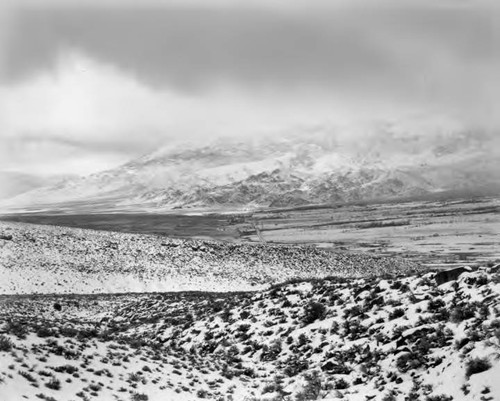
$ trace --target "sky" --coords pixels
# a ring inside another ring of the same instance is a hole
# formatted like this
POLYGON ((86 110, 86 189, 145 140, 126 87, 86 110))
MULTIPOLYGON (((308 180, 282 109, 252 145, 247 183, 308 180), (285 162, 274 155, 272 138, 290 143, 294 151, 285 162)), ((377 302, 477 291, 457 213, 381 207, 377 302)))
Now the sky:
POLYGON ((0 171, 13 171, 39 175, 88 174, 113 167, 175 141, 188 139, 203 142, 219 136, 267 135, 296 127, 320 124, 353 124, 359 121, 399 120, 415 115, 450 119, 464 125, 496 130, 500 119, 494 112, 500 101, 500 8, 494 1, 470 0, 379 0, 291 0, 287 1, 191 0, 98 1, 52 0, 42 2, 20 0, 3 2, 0 11, 0 171))

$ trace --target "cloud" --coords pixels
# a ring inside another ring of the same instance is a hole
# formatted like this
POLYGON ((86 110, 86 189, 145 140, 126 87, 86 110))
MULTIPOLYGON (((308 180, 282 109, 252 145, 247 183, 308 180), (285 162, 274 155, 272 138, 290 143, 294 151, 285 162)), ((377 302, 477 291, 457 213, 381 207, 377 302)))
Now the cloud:
POLYGON ((169 123, 169 99, 138 83, 132 78, 123 75, 111 66, 96 62, 87 57, 71 52, 60 58, 52 71, 42 71, 21 82, 0 86, 0 136, 2 160, 0 167, 21 170, 38 169, 48 174, 66 172, 83 174, 111 167, 136 155, 149 151, 157 145, 169 123))
POLYGON ((204 140, 218 136, 252 134, 289 129, 298 125, 333 124, 372 119, 400 119, 411 113, 430 114, 452 118, 465 124, 497 128, 500 122, 493 110, 500 100, 500 10, 485 1, 428 1, 388 2, 339 1, 285 2, 230 3, 225 0, 205 2, 152 1, 128 4, 109 2, 87 2, 85 6, 51 1, 41 7, 29 2, 13 8, 8 16, 0 14, 0 29, 0 124, 0 168, 37 168, 53 171, 67 168, 72 171, 89 172, 116 164, 152 150, 166 142, 184 139, 204 140), (39 148, 40 152, 24 151, 22 147, 39 148))
POLYGON ((189 94, 197 94, 224 87, 234 87, 278 93, 285 97, 287 92, 308 91, 369 99, 373 102, 411 102, 448 109, 459 115, 470 112, 477 119, 492 118, 491 104, 496 103, 500 87, 500 8, 487 1, 440 2, 420 1, 397 2, 393 1, 332 1, 295 2, 291 7, 280 1, 243 6, 241 2, 213 1, 206 3, 193 1, 186 5, 173 1, 153 1, 142 4, 118 6, 112 2, 101 5, 91 2, 83 6, 63 6, 57 2, 50 2, 44 7, 24 7, 17 12, 5 52, 4 80, 19 81, 40 71, 52 68, 54 60, 69 49, 78 49, 91 57, 118 67, 150 87, 172 89, 189 94))
POLYGON ((271 130, 301 124, 315 123, 332 115, 332 103, 305 92, 297 93, 299 101, 263 91, 246 91, 228 86, 197 94, 187 93, 170 88, 153 88, 139 80, 134 75, 108 63, 101 62, 75 51, 63 52, 51 69, 37 73, 24 80, 0 86, 0 168, 14 168, 26 172, 33 168, 48 173, 88 173, 121 163, 150 151, 168 142, 189 139, 201 141, 220 136, 226 136, 265 133, 271 130))

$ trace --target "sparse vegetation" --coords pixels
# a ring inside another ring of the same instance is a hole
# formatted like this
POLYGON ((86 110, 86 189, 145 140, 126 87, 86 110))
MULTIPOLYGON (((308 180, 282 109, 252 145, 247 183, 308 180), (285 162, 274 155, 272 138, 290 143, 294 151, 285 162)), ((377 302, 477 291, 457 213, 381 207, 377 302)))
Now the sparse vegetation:
POLYGON ((415 401, 448 401, 449 395, 440 395, 427 380, 462 368, 472 386, 463 387, 460 393, 471 398, 490 397, 494 390, 474 382, 485 377, 489 380, 497 361, 493 356, 499 349, 499 300, 491 273, 480 270, 446 286, 437 286, 432 272, 413 277, 388 275, 383 278, 355 278, 299 279, 261 291, 230 293, 175 293, 147 294, 10 296, 0 299, 0 328, 6 332, 0 335, 0 350, 6 361, 2 386, 10 389, 19 375, 32 399, 45 386, 60 398, 58 394, 86 401, 111 398, 114 394, 122 400, 142 401, 164 392, 166 399, 186 398, 237 401, 241 398, 300 401, 337 397, 348 399, 351 394, 375 394, 384 401, 400 399, 415 401), (28 342, 17 335, 29 336, 28 342), (406 386, 414 380, 413 389, 406 386), (489 353, 487 358, 476 358, 489 353))
POLYGON ((51 380, 45 384, 46 387, 53 390, 60 390, 61 388, 61 384, 60 380, 57 379, 53 377, 53 378, 49 379, 51 380))
POLYGON ((316 302, 309 302, 304 309, 304 314, 302 320, 305 325, 311 324, 317 320, 321 320, 325 318, 326 314, 326 307, 322 303, 316 302))
POLYGON ((0 352, 9 352, 13 348, 13 344, 11 340, 6 336, 4 335, 0 335, 0 352))

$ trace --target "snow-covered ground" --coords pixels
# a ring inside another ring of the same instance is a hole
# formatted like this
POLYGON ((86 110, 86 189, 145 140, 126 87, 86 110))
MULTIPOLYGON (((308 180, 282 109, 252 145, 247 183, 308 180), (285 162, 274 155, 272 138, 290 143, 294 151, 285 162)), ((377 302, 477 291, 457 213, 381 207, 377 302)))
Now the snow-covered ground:
POLYGON ((242 293, 192 293, 100 295, 33 295, 0 297, 0 390, 2 400, 171 400, 290 400, 343 399, 351 401, 382 400, 500 400, 500 268, 492 265, 464 273, 438 286, 434 273, 400 277, 341 279, 320 279, 292 282, 256 292, 242 293))
POLYGON ((324 277, 328 275, 361 277, 405 273, 419 268, 417 264, 401 259, 379 258, 358 254, 337 253, 309 246, 222 243, 213 241, 170 239, 165 237, 15 223, 0 222, 0 235, 10 240, 0 239, 0 294, 65 293, 106 293, 172 291, 229 291, 257 289, 292 278, 324 277))

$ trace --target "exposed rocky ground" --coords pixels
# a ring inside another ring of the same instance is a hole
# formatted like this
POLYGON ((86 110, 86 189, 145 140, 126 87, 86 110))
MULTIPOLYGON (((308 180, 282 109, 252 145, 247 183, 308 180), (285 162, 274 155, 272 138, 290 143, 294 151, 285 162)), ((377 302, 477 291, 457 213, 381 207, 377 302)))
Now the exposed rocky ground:
POLYGON ((453 400, 500 400, 500 275, 498 265, 475 271, 437 276, 433 273, 396 278, 326 279, 292 282, 254 293, 189 293, 75 296, 71 295, 6 296, 0 297, 0 389, 3 400, 188 400, 205 399, 228 400, 314 400, 318 399, 434 401, 453 400))
POLYGON ((229 291, 257 289, 292 278, 304 278, 334 276, 343 277, 371 277, 389 274, 402 274, 418 270, 417 264, 401 259, 375 257, 359 254, 337 253, 309 246, 250 244, 240 244, 211 241, 173 239, 158 236, 121 233, 5 222, 0 222, 0 294, 63 293, 105 293, 195 290, 212 291, 229 291))

